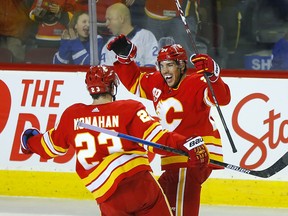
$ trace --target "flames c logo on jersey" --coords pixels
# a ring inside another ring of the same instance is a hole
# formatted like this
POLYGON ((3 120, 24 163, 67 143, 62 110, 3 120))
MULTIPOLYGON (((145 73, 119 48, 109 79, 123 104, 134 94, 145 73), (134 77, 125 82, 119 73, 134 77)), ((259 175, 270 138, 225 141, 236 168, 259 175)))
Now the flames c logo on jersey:
POLYGON ((156 109, 156 113, 160 120, 162 127, 170 131, 174 131, 180 124, 182 120, 181 115, 182 112, 183 114, 183 106, 181 102, 175 98, 173 97, 171 97, 165 100, 160 100, 157 104, 156 109))

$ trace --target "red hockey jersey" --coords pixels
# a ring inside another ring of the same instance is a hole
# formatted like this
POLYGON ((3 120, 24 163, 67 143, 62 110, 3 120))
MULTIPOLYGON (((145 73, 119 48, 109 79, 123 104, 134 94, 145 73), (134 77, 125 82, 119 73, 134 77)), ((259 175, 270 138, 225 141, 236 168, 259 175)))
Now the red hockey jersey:
MULTIPOLYGON (((185 137, 167 131, 163 129, 159 122, 154 120, 146 111, 144 105, 139 102, 131 100, 121 100, 101 105, 92 105, 76 104, 71 106, 64 111, 59 122, 58 126, 42 134, 31 137, 28 141, 29 148, 34 152, 47 159, 59 156, 65 154, 71 144, 76 150, 76 172, 83 181, 88 190, 92 193, 98 203, 103 202, 113 194, 121 180, 143 170, 147 170, 152 171, 146 153, 146 149, 137 143, 93 131, 76 126, 78 121, 126 134, 176 148, 178 142, 184 143, 185 137)), ((150 152, 165 153, 164 151, 159 150, 149 147, 150 152)))
MULTIPOLYGON (((115 62, 114 64, 114 68, 125 87, 131 92, 139 96, 153 101, 156 113, 160 119, 162 126, 170 131, 174 131, 188 137, 195 135, 202 136, 207 147, 210 153, 210 158, 219 161, 223 161, 222 146, 219 132, 217 129, 213 119, 210 115, 210 111, 212 104, 213 98, 210 91, 208 91, 207 83, 202 75, 196 74, 187 75, 185 78, 176 89, 170 88, 165 82, 160 72, 149 73, 141 72, 139 67, 133 62, 126 65, 115 62)), ((219 105, 225 105, 229 103, 231 98, 229 88, 220 77, 215 83, 211 83, 217 98, 219 105)), ((176 156, 162 156, 162 168, 163 170, 171 168, 187 166, 187 157, 175 155, 176 156)))
MULTIPOLYGON (((176 5, 174 0, 156 0, 158 1, 152 0, 146 0, 145 3, 145 9, 144 7, 145 12, 149 17, 160 20, 168 20, 174 17, 178 17, 179 16, 179 12, 176 5)), ((184 14, 186 17, 190 15, 195 15, 195 1, 193 0, 179 0, 179 4, 180 4, 184 14)))

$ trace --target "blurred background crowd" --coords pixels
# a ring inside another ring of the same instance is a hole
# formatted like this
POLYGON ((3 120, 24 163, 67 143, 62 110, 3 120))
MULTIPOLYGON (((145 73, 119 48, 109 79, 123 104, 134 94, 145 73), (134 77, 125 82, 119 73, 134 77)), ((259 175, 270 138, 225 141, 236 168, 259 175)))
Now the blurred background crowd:
MULTIPOLYGON (((154 66, 158 49, 166 44, 179 43, 185 47, 190 57, 195 51, 187 34, 174 0, 0 0, 0 62, 5 63, 54 64, 91 64, 91 53, 96 54, 98 64, 113 64, 105 45, 118 34, 124 34, 138 46, 139 58, 139 66, 154 66), (95 28, 90 28, 93 23, 90 6, 95 6, 96 21, 95 28), (97 46, 91 46, 91 37, 95 38, 97 46)), ((215 59, 222 68, 236 69, 279 70, 288 70, 288 0, 179 0, 195 42, 198 52, 207 53, 215 59)))

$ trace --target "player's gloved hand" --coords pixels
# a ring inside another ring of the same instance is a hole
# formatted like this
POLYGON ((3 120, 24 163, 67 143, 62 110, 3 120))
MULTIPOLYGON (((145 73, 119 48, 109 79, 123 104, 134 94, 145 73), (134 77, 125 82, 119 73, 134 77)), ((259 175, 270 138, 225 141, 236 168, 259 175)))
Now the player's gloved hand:
POLYGON ((35 128, 30 128, 23 131, 23 132, 21 136, 21 149, 24 154, 31 154, 33 153, 29 148, 27 143, 29 138, 30 138, 36 135, 40 134, 39 130, 35 128))
POLYGON ((189 157, 188 163, 190 167, 205 166, 209 164, 209 154, 208 150, 205 145, 204 142, 203 138, 200 136, 195 136, 197 137, 192 137, 187 140, 184 144, 180 145, 179 146, 180 149, 188 153, 189 157))
POLYGON ((111 50, 115 52, 117 60, 121 63, 124 64, 128 64, 136 57, 137 51, 137 47, 124 35, 122 34, 118 36, 110 42, 108 43, 107 48, 110 52, 111 50))
POLYGON ((192 55, 190 59, 191 63, 194 64, 197 73, 206 73, 209 78, 211 82, 216 82, 219 77, 220 73, 220 68, 218 64, 208 55, 204 54, 194 54, 196 55, 192 55))

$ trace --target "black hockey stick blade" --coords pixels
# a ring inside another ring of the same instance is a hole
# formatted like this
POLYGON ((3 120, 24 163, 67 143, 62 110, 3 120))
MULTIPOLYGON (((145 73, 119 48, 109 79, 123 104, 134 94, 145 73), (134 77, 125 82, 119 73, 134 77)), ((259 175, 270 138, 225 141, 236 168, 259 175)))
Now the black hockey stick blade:
MULTIPOLYGON (((239 172, 259 177, 266 178, 270 177, 278 172, 284 168, 288 165, 288 151, 287 153, 283 155, 280 159, 267 169, 260 171, 251 170, 247 169, 234 165, 223 162, 210 159, 210 163, 212 164, 239 172)), ((103 128, 92 125, 87 124, 82 122, 77 122, 77 126, 81 127, 102 133, 104 133, 113 136, 132 141, 132 142, 141 143, 148 146, 152 146, 166 151, 181 155, 188 156, 188 153, 181 150, 166 146, 156 143, 145 140, 129 135, 103 128)))
POLYGON ((247 169, 234 165, 223 162, 218 161, 214 160, 210 160, 210 163, 216 165, 229 169, 243 173, 259 177, 264 178, 268 178, 272 176, 280 171, 285 168, 288 164, 288 152, 287 152, 271 166, 263 170, 251 170, 247 169))

